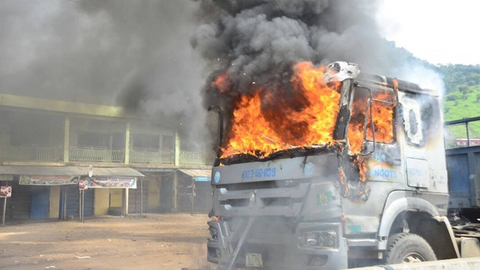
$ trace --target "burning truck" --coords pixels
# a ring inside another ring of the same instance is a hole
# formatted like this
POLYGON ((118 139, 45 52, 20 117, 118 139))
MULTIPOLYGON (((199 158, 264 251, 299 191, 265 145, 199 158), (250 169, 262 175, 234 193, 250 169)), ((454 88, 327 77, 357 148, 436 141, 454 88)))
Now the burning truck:
MULTIPOLYGON (((208 241, 208 261, 219 264, 219 269, 339 269, 366 265, 437 260, 460 257, 451 226, 446 216, 449 196, 443 134, 443 125, 438 95, 433 91, 421 88, 415 84, 391 78, 361 73, 356 63, 335 62, 325 66, 316 66, 309 62, 300 62, 294 66, 290 79, 292 89, 278 98, 262 88, 266 86, 252 84, 256 91, 235 98, 224 136, 221 109, 217 106, 220 116, 220 146, 212 173, 213 199, 212 220, 208 223, 211 236, 208 241)), ((221 93, 228 93, 229 79, 227 74, 221 74, 212 82, 221 93)))

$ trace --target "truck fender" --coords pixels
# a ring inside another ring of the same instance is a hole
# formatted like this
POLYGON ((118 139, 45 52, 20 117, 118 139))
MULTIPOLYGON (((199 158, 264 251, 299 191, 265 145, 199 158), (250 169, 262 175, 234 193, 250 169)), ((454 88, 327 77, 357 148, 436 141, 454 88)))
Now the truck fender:
POLYGON ((378 240, 379 238, 378 247, 379 250, 386 250, 390 230, 397 216, 406 211, 420 211, 425 212, 431 215, 432 217, 439 216, 438 210, 429 202, 423 199, 416 197, 406 197, 406 191, 394 191, 389 194, 387 199, 381 219, 379 228, 378 233, 378 240))

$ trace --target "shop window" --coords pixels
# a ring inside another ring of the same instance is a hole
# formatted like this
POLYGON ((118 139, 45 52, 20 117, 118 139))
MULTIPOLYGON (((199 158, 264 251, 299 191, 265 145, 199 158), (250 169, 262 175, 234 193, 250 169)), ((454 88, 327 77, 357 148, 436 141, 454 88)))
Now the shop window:
POLYGON ((170 135, 162 135, 162 150, 174 150, 174 137, 170 135))
POLYGON ((159 135, 149 134, 133 134, 132 138, 133 140, 132 144, 134 148, 142 148, 159 149, 160 143, 160 137, 159 135))

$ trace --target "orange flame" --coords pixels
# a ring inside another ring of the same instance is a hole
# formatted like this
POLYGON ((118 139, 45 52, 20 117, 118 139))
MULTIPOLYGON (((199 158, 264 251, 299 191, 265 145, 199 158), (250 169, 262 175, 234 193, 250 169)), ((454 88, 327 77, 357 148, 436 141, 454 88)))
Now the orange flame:
POLYGON ((228 92, 231 86, 231 83, 226 72, 223 72, 222 74, 215 78, 215 80, 211 83, 221 92, 219 93, 224 93, 228 92))
MULTIPOLYGON (((300 147, 308 147, 328 145, 334 143, 333 136, 340 103, 339 83, 328 84, 323 80, 324 74, 329 71, 323 66, 315 66, 310 62, 301 62, 294 66, 294 72, 290 80, 294 89, 288 92, 283 89, 272 89, 257 85, 254 94, 244 95, 237 97, 230 126, 226 136, 222 158, 228 157, 236 154, 247 154, 259 157, 266 157, 275 152, 300 147)), ((356 155, 362 152, 364 139, 373 140, 370 121, 370 110, 367 106, 370 95, 368 91, 362 94, 355 93, 348 130, 348 138, 350 149, 350 153, 356 155)), ((374 91, 372 103, 372 113, 375 130, 375 138, 377 142, 389 143, 393 141, 393 112, 395 104, 394 95, 386 90, 374 91)), ((213 83, 220 91, 227 91, 232 86, 225 72, 215 79, 213 83)), ((361 176, 361 180, 365 181, 367 168, 365 161, 356 160, 361 176)))
MULTIPOLYGON (((395 104, 394 98, 392 94, 387 92, 381 92, 374 95, 372 103, 372 112, 373 122, 375 129, 375 141, 378 142, 389 143, 393 142, 393 112, 395 104)), ((367 101, 369 97, 365 95, 358 98, 356 98, 353 104, 351 112, 351 119, 349 125, 348 138, 350 146, 350 150, 352 154, 357 154, 361 153, 364 139, 365 119, 365 113, 367 113, 367 132, 366 139, 373 142, 373 137, 370 118, 369 107, 367 101)))
POLYGON ((355 160, 355 162, 358 164, 360 179, 363 183, 364 182, 367 180, 366 178, 368 170, 368 159, 364 157, 360 157, 355 160))
POLYGON ((277 89, 277 95, 274 99, 270 91, 257 91, 254 95, 240 96, 236 103, 236 108, 233 113, 233 119, 227 137, 227 142, 223 150, 223 157, 241 153, 253 155, 259 157, 265 157, 275 152, 296 147, 308 147, 333 143, 333 133, 339 108, 340 95, 334 86, 327 85, 323 80, 325 70, 323 66, 317 67, 309 62, 301 62, 294 66, 294 74, 291 79, 293 87, 293 94, 288 95, 285 91, 277 89))
POLYGON ((398 91, 398 84, 399 86, 398 81, 395 77, 393 80, 394 90, 397 91, 398 91))
MULTIPOLYGON (((375 97, 372 105, 373 109, 372 112, 373 122, 375 129, 375 140, 378 142, 389 143, 393 142, 393 111, 395 103, 392 94, 388 93, 378 93, 375 97)), ((367 125, 367 140, 373 141, 372 131, 369 117, 367 125)))

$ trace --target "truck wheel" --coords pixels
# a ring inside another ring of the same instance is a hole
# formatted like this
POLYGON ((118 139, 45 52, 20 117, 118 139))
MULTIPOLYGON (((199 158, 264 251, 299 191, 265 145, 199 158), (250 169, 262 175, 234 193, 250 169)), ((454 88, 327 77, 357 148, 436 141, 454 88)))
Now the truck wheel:
POLYGON ((388 241, 387 250, 384 259, 386 264, 410 263, 426 261, 433 261, 437 260, 434 252, 428 242, 418 235, 409 233, 399 233, 390 237, 388 241))

